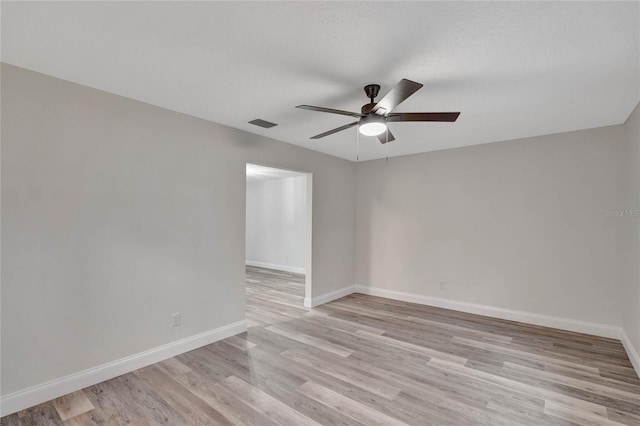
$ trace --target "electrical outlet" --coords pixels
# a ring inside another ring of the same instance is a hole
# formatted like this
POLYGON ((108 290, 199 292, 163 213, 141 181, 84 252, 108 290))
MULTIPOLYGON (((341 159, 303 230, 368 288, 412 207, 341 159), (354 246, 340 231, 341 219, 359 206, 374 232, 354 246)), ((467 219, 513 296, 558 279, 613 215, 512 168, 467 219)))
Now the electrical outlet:
POLYGON ((171 315, 172 325, 172 327, 177 327, 181 325, 181 316, 179 312, 171 315))
POLYGON ((444 290, 445 286, 445 282, 446 281, 443 280, 439 281, 439 286, 440 290, 444 290))

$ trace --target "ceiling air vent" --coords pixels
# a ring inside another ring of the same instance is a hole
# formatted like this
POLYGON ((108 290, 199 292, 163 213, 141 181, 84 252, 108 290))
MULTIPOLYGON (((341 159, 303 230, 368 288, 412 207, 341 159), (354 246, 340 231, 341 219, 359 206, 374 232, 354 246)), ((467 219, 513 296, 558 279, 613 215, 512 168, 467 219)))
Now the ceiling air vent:
POLYGON ((276 126, 277 126, 277 124, 265 120, 259 119, 255 119, 251 121, 249 121, 249 124, 252 124, 261 127, 266 128, 270 128, 276 126))

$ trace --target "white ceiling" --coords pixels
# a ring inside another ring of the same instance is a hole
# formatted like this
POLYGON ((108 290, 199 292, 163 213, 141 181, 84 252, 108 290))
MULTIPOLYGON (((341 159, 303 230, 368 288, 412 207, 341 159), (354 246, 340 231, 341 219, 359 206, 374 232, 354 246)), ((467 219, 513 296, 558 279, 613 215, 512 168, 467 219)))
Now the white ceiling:
POLYGON ((252 182, 276 179, 280 179, 294 177, 300 177, 306 174, 283 169, 274 168, 258 165, 248 163, 246 166, 246 179, 248 183, 252 182))
MULTIPOLYGON (((349 117, 295 110, 294 105, 307 104, 357 111, 367 100, 361 87, 368 83, 382 84, 381 96, 403 77, 426 85, 400 107, 396 111, 462 111, 457 123, 394 123, 390 126, 398 141, 389 145, 389 156, 393 156, 622 123, 640 99, 640 2, 194 2, 2 2, 2 61, 340 157, 356 160, 356 128, 312 142, 308 137, 350 122, 349 117), (267 130, 246 123, 258 117, 280 124, 267 130)), ((373 137, 360 139, 360 160, 385 157, 385 148, 373 137)))

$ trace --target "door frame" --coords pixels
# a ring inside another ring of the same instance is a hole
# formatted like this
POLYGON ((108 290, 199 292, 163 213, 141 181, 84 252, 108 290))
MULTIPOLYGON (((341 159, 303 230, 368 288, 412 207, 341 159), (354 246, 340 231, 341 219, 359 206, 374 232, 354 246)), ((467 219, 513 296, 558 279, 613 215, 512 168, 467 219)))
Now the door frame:
POLYGON ((305 196, 306 200, 305 235, 306 239, 305 246, 306 255, 305 256, 305 293, 303 306, 307 308, 312 308, 312 273, 313 253, 312 249, 313 243, 313 173, 272 164, 265 163, 261 162, 245 161, 245 262, 246 260, 246 185, 246 165, 249 164, 299 173, 305 176, 306 186, 305 196))

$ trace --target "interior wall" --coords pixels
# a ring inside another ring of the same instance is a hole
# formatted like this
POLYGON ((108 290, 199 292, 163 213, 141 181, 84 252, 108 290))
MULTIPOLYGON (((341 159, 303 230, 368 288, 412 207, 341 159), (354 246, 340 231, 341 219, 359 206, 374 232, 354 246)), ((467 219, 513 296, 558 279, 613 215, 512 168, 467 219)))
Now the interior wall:
POLYGON ((628 201, 618 209, 624 212, 615 218, 626 226, 623 236, 624 245, 621 251, 626 261, 626 277, 622 291, 622 304, 623 326, 625 331, 637 353, 640 354, 640 216, 640 167, 640 103, 624 125, 624 139, 627 149, 626 154, 628 175, 627 179, 628 201))
POLYGON ((245 209, 245 166, 248 162, 313 173, 313 297, 354 283, 355 193, 355 168, 351 162, 8 65, 2 63, 2 156, 1 160, 2 210, 1 391, 4 395, 244 319, 245 209), (181 311, 182 325, 172 329, 169 315, 181 311))
POLYGON ((392 159, 359 163, 357 167, 357 238, 357 283, 364 286, 418 295, 620 327, 622 322, 619 296, 624 264, 618 239, 627 230, 623 222, 605 213, 626 204, 623 126, 608 127, 434 152, 392 159))
POLYGON ((304 273, 306 260, 306 175, 293 177, 247 182, 246 195, 246 259, 248 264, 295 272, 304 273))

